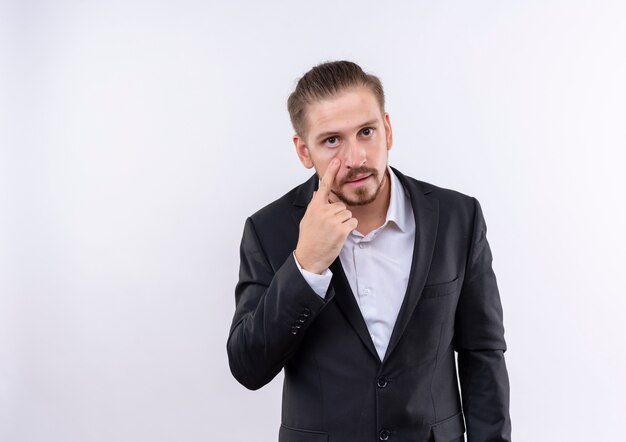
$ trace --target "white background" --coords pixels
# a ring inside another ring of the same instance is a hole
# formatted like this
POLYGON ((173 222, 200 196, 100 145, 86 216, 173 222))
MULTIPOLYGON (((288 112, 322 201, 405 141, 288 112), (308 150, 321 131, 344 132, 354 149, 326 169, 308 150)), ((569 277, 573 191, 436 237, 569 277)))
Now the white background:
POLYGON ((626 129, 626 4, 621 1, 407 1, 403 2, 333 1, 13 1, 0 2, 0 440, 9 442, 275 441, 279 425, 281 377, 257 392, 246 391, 229 374, 225 345, 233 311, 239 244, 245 217, 311 176, 296 159, 285 102, 298 77, 318 62, 346 57, 384 80, 395 138, 389 162, 410 176, 477 197, 484 209, 505 315, 515 441, 622 441, 626 416, 625 303, 626 226, 624 160, 626 129))

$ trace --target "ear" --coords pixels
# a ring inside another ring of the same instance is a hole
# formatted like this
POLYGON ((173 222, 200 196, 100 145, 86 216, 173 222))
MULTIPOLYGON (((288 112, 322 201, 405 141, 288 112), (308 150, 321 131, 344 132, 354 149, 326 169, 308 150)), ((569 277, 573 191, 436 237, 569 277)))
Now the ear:
POLYGON ((385 132, 387 148, 388 151, 392 148, 393 142, 392 128, 391 126, 389 114, 385 111, 384 122, 385 132))
POLYGON ((310 169, 313 167, 313 163, 310 154, 309 150, 306 144, 304 139, 297 134, 293 135, 293 141, 295 146, 296 152, 301 162, 305 168, 310 169))

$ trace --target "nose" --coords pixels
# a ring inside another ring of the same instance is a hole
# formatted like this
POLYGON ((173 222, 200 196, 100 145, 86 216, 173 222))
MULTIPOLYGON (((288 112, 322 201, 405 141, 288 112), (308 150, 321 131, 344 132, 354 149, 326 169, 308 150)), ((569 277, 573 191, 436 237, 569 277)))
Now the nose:
POLYGON ((366 159, 365 150, 363 146, 360 146, 357 140, 347 140, 344 147, 343 151, 343 155, 342 164, 349 168, 357 168, 361 166, 365 163, 366 159))

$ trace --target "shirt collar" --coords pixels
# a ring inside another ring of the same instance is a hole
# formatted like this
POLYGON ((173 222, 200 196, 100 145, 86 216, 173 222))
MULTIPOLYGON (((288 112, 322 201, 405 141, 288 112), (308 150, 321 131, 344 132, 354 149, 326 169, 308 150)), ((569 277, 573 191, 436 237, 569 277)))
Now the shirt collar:
POLYGON ((398 178, 388 165, 387 168, 390 178, 390 200, 385 223, 392 222, 398 227, 400 231, 405 232, 408 226, 408 216, 412 216, 410 201, 402 184, 398 178))

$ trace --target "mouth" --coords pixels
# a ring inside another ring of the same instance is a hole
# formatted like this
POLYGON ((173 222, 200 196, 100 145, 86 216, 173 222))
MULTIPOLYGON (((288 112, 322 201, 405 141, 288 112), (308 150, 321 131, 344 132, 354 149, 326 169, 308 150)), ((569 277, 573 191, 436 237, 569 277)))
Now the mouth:
POLYGON ((372 176, 369 174, 359 178, 349 181, 346 182, 347 185, 359 185, 363 183, 372 176))

